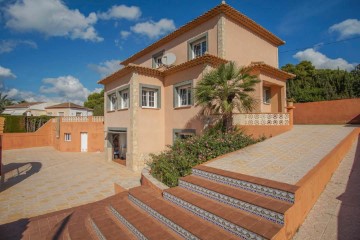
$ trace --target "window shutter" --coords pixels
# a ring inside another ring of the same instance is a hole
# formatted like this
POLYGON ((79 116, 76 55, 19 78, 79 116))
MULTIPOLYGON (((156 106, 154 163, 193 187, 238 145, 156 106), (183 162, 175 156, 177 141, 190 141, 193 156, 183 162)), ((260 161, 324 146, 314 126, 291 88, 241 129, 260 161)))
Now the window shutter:
POLYGON ((106 111, 109 111, 110 109, 110 102, 109 95, 107 95, 106 100, 106 111))
POLYGON ((157 97, 157 108, 161 108, 161 88, 158 88, 157 91, 158 96, 157 97))
POLYGON ((178 101, 178 88, 174 86, 173 89, 173 106, 174 108, 179 106, 178 101))

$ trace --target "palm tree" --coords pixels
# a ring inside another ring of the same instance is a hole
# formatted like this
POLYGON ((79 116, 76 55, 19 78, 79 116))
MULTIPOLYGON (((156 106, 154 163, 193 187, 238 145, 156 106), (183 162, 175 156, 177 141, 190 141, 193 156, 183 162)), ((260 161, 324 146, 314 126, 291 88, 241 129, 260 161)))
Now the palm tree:
POLYGON ((8 96, 0 92, 0 113, 2 113, 5 109, 5 107, 12 104, 12 101, 6 97, 8 97, 8 96))
POLYGON ((221 114, 222 125, 226 132, 229 132, 233 130, 232 123, 234 110, 241 112, 249 112, 254 109, 255 99, 248 94, 254 91, 254 85, 260 81, 257 77, 248 73, 251 69, 243 67, 237 67, 234 62, 228 62, 230 63, 220 65, 219 67, 210 71, 204 75, 195 88, 195 95, 196 105, 199 105, 203 107, 203 114, 208 115, 217 114, 221 114))

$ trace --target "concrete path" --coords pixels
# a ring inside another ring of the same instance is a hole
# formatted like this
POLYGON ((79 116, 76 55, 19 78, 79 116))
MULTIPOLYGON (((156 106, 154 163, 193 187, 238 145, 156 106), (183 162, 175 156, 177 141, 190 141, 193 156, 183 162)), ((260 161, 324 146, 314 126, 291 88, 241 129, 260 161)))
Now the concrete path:
POLYGON ((3 151, 3 172, 7 172, 1 176, 0 195, 0 224, 9 222, 20 219, 68 208, 103 199, 114 194, 114 181, 126 189, 140 185, 140 173, 136 173, 132 172, 122 165, 110 162, 106 162, 103 153, 67 153, 59 152, 49 147, 36 148, 17 150, 11 150, 3 151))
POLYGON ((315 205, 307 217, 307 218, 293 239, 296 240, 337 240, 360 239, 360 141, 353 144, 353 146, 341 163, 315 205))
POLYGON ((268 139, 263 142, 250 146, 233 153, 214 161, 208 163, 207 166, 254 176, 291 184, 295 184, 343 139, 356 127, 354 126, 328 125, 296 125, 292 130, 278 136, 268 139))

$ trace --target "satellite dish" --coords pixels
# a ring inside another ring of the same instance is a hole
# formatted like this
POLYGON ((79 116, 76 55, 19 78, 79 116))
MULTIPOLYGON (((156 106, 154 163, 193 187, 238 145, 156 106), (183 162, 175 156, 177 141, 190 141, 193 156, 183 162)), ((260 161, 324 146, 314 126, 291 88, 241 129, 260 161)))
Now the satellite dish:
POLYGON ((166 65, 164 66, 169 66, 175 63, 176 59, 176 58, 175 54, 171 53, 167 53, 163 55, 161 60, 162 62, 162 64, 166 65))

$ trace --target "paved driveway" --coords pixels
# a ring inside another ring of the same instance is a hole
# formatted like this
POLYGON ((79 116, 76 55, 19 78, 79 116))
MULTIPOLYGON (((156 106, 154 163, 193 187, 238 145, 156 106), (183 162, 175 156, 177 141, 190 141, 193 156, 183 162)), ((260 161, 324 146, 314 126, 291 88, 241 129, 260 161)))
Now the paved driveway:
POLYGON ((114 181, 126 188, 130 188, 140 185, 140 173, 135 173, 128 170, 122 165, 110 162, 106 162, 103 153, 69 153, 59 152, 50 147, 37 148, 3 151, 3 172, 7 172, 1 176, 0 195, 0 224, 9 222, 20 219, 68 208, 103 199, 114 194, 114 181))

